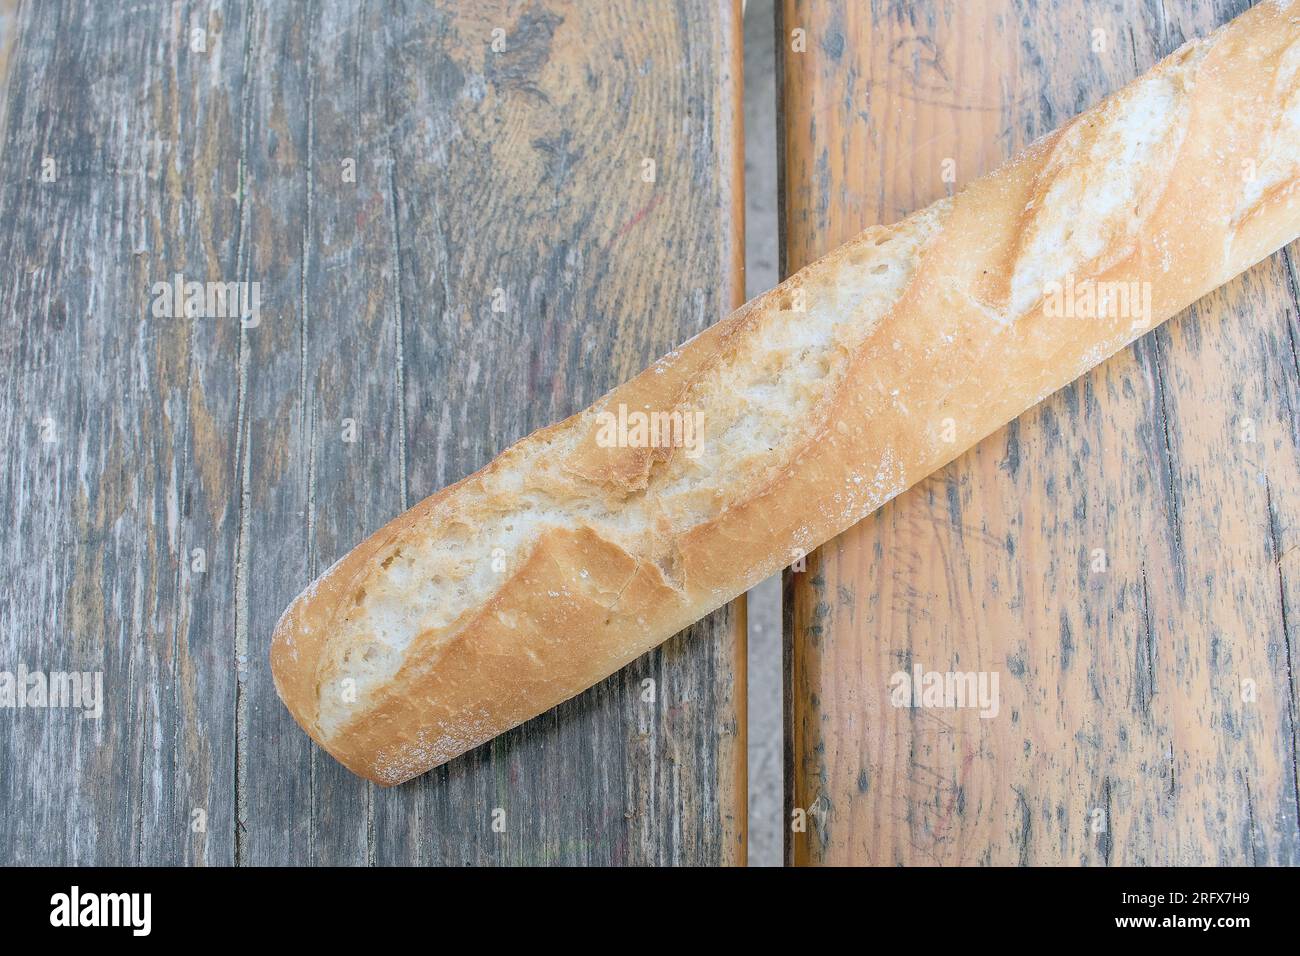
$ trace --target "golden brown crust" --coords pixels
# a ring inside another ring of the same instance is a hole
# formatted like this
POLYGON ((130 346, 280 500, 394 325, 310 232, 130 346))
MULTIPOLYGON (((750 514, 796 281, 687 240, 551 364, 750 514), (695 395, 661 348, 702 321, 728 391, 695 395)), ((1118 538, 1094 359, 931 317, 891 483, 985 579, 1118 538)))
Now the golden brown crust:
POLYGON ((294 602, 275 631, 271 661, 280 696, 309 734, 350 769, 386 785, 409 779, 578 693, 858 520, 1055 390, 1300 233, 1295 139, 1282 106, 1294 105, 1300 0, 1259 5, 1209 39, 1189 43, 1150 73, 959 194, 888 228, 872 229, 738 310, 587 410, 521 441, 477 474, 432 496, 375 533, 294 602), (609 444, 600 429, 621 407, 628 411, 707 414, 704 448, 609 444), (1063 281, 1135 293, 1126 310, 1063 316, 1048 303, 1063 281), (1269 181, 1252 186, 1245 168, 1266 169, 1269 181))

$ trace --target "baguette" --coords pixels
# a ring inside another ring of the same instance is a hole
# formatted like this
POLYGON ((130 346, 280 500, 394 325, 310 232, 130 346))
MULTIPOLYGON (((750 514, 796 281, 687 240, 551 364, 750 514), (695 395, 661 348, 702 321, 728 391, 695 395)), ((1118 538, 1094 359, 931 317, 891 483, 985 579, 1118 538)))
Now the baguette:
POLYGON ((586 410, 519 441, 480 471, 422 501, 356 547, 293 602, 275 629, 270 658, 279 695, 309 735, 352 771, 386 786, 401 783, 572 697, 856 522, 1062 386, 1300 234, 1300 1, 1267 0, 1205 39, 1190 42, 1142 77, 975 183, 894 225, 870 228, 678 348, 586 410))

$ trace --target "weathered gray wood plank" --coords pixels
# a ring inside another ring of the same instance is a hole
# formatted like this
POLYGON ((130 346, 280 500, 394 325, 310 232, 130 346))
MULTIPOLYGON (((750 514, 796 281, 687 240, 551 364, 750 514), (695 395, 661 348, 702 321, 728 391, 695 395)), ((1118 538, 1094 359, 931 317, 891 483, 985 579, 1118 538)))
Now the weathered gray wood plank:
POLYGON ((0 7, 1 149, 7 172, 0 190, 0 258, 9 270, 0 292, 1 506, 9 530, 0 551, 0 667, 103 671, 106 709, 97 723, 69 711, 0 711, 0 861, 130 863, 737 862, 744 854, 743 608, 725 610, 580 698, 413 784, 383 792, 350 775, 312 745, 276 699, 265 657, 273 624, 296 591, 391 515, 484 463, 513 439, 579 408, 739 302, 739 14, 735 4, 548 3, 537 4, 313 3, 25 3, 0 7), (179 272, 191 280, 260 283, 260 321, 152 315, 152 287, 179 272), (645 677, 657 680, 657 704, 640 701, 645 677), (656 159, 656 182, 641 181, 642 158, 656 159), (506 832, 489 828, 495 807, 505 810, 506 832), (42 182, 44 158, 54 159, 58 178, 42 182))
MULTIPOLYGON (((498 8, 466 4, 419 8, 392 45, 390 129, 402 291, 409 494, 413 501, 481 466, 509 442, 581 408, 738 304, 740 296, 739 15, 730 2, 692 6, 571 3, 498 8), (655 182, 642 182, 642 159, 655 160, 655 182), (498 29, 502 51, 489 47, 498 29)), ((743 830, 743 620, 726 610, 573 701, 418 781, 419 815, 392 793, 376 794, 376 830, 403 834, 384 848, 384 860, 546 862, 717 862, 743 859, 743 830), (640 702, 642 680, 656 680, 656 705, 640 702), (494 808, 505 811, 506 834, 489 828, 494 808)))
POLYGON ((6 587, 0 614, 7 667, 102 671, 105 695, 103 719, 88 722, 67 711, 7 712, 0 742, 7 826, 0 835, 0 856, 9 861, 47 862, 229 860, 233 843, 233 698, 230 596, 233 589, 231 437, 224 425, 231 407, 230 329, 216 322, 150 317, 150 284, 180 269, 219 276, 233 246, 237 153, 229 151, 229 101, 212 91, 237 86, 239 64, 215 57, 194 61, 181 49, 172 7, 27 3, 19 10, 8 66, 0 250, 10 275, 0 293, 0 350, 6 370, 4 508, 13 529, 0 560, 6 587), (204 548, 206 571, 190 574, 189 555, 204 548), (205 832, 190 827, 195 808, 207 813, 205 832))

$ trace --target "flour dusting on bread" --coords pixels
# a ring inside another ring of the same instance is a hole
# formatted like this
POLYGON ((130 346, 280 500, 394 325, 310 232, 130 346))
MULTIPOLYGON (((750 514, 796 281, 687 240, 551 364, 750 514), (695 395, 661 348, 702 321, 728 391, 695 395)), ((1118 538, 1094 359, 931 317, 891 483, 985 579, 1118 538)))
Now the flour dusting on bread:
POLYGON ((1186 131, 1188 108, 1182 81, 1187 66, 1165 74, 1153 74, 1136 82, 1098 110, 1078 118, 1063 132, 1039 178, 1039 185, 1012 278, 1011 309, 1014 317, 1023 315, 1039 302, 1048 283, 1093 269, 1103 271, 1109 261, 1126 256, 1161 194, 1186 131))
POLYGON ((815 432, 811 427, 843 385, 851 359, 907 285, 926 241, 940 226, 946 200, 894 227, 868 230, 859 241, 827 257, 820 269, 805 276, 796 311, 794 290, 787 287, 770 294, 774 307, 752 309, 726 349, 712 358, 678 401, 700 414, 705 427, 700 455, 668 454, 643 488, 633 493, 567 474, 561 466, 587 431, 592 410, 569 419, 534 448, 522 443, 440 501, 427 517, 394 542, 353 585, 352 600, 339 609, 318 682, 320 732, 328 735, 369 707, 371 696, 390 682, 413 643, 453 640, 462 617, 475 612, 512 580, 512 573, 547 531, 585 526, 639 559, 658 566, 670 587, 685 588, 672 559, 670 542, 776 478, 815 432))
POLYGON ((1300 40, 1288 46, 1281 58, 1276 71, 1274 95, 1278 105, 1273 114, 1273 120, 1259 144, 1258 157, 1248 159, 1242 172, 1245 188, 1235 211, 1234 225, 1244 219, 1256 208, 1263 197, 1272 190, 1292 184, 1300 171, 1300 40))

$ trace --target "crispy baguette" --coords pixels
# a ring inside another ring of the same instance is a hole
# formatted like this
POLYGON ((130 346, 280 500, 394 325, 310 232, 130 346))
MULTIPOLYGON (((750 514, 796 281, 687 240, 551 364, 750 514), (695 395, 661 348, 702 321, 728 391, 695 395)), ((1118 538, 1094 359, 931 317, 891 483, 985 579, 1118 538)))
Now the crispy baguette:
POLYGON ((587 410, 514 444, 484 469, 426 499, 361 543, 294 601, 276 627, 270 656, 277 689, 295 718, 319 744, 354 772, 387 786, 408 780, 577 694, 849 526, 1159 323, 1300 235, 1300 0, 1257 5, 1209 38, 1184 45, 1149 73, 961 192, 888 227, 873 227, 705 331, 587 410), (674 447, 636 447, 640 437, 609 430, 620 410, 698 415, 703 434, 679 433, 674 447), (1087 290, 1109 292, 1104 309, 1087 290))

